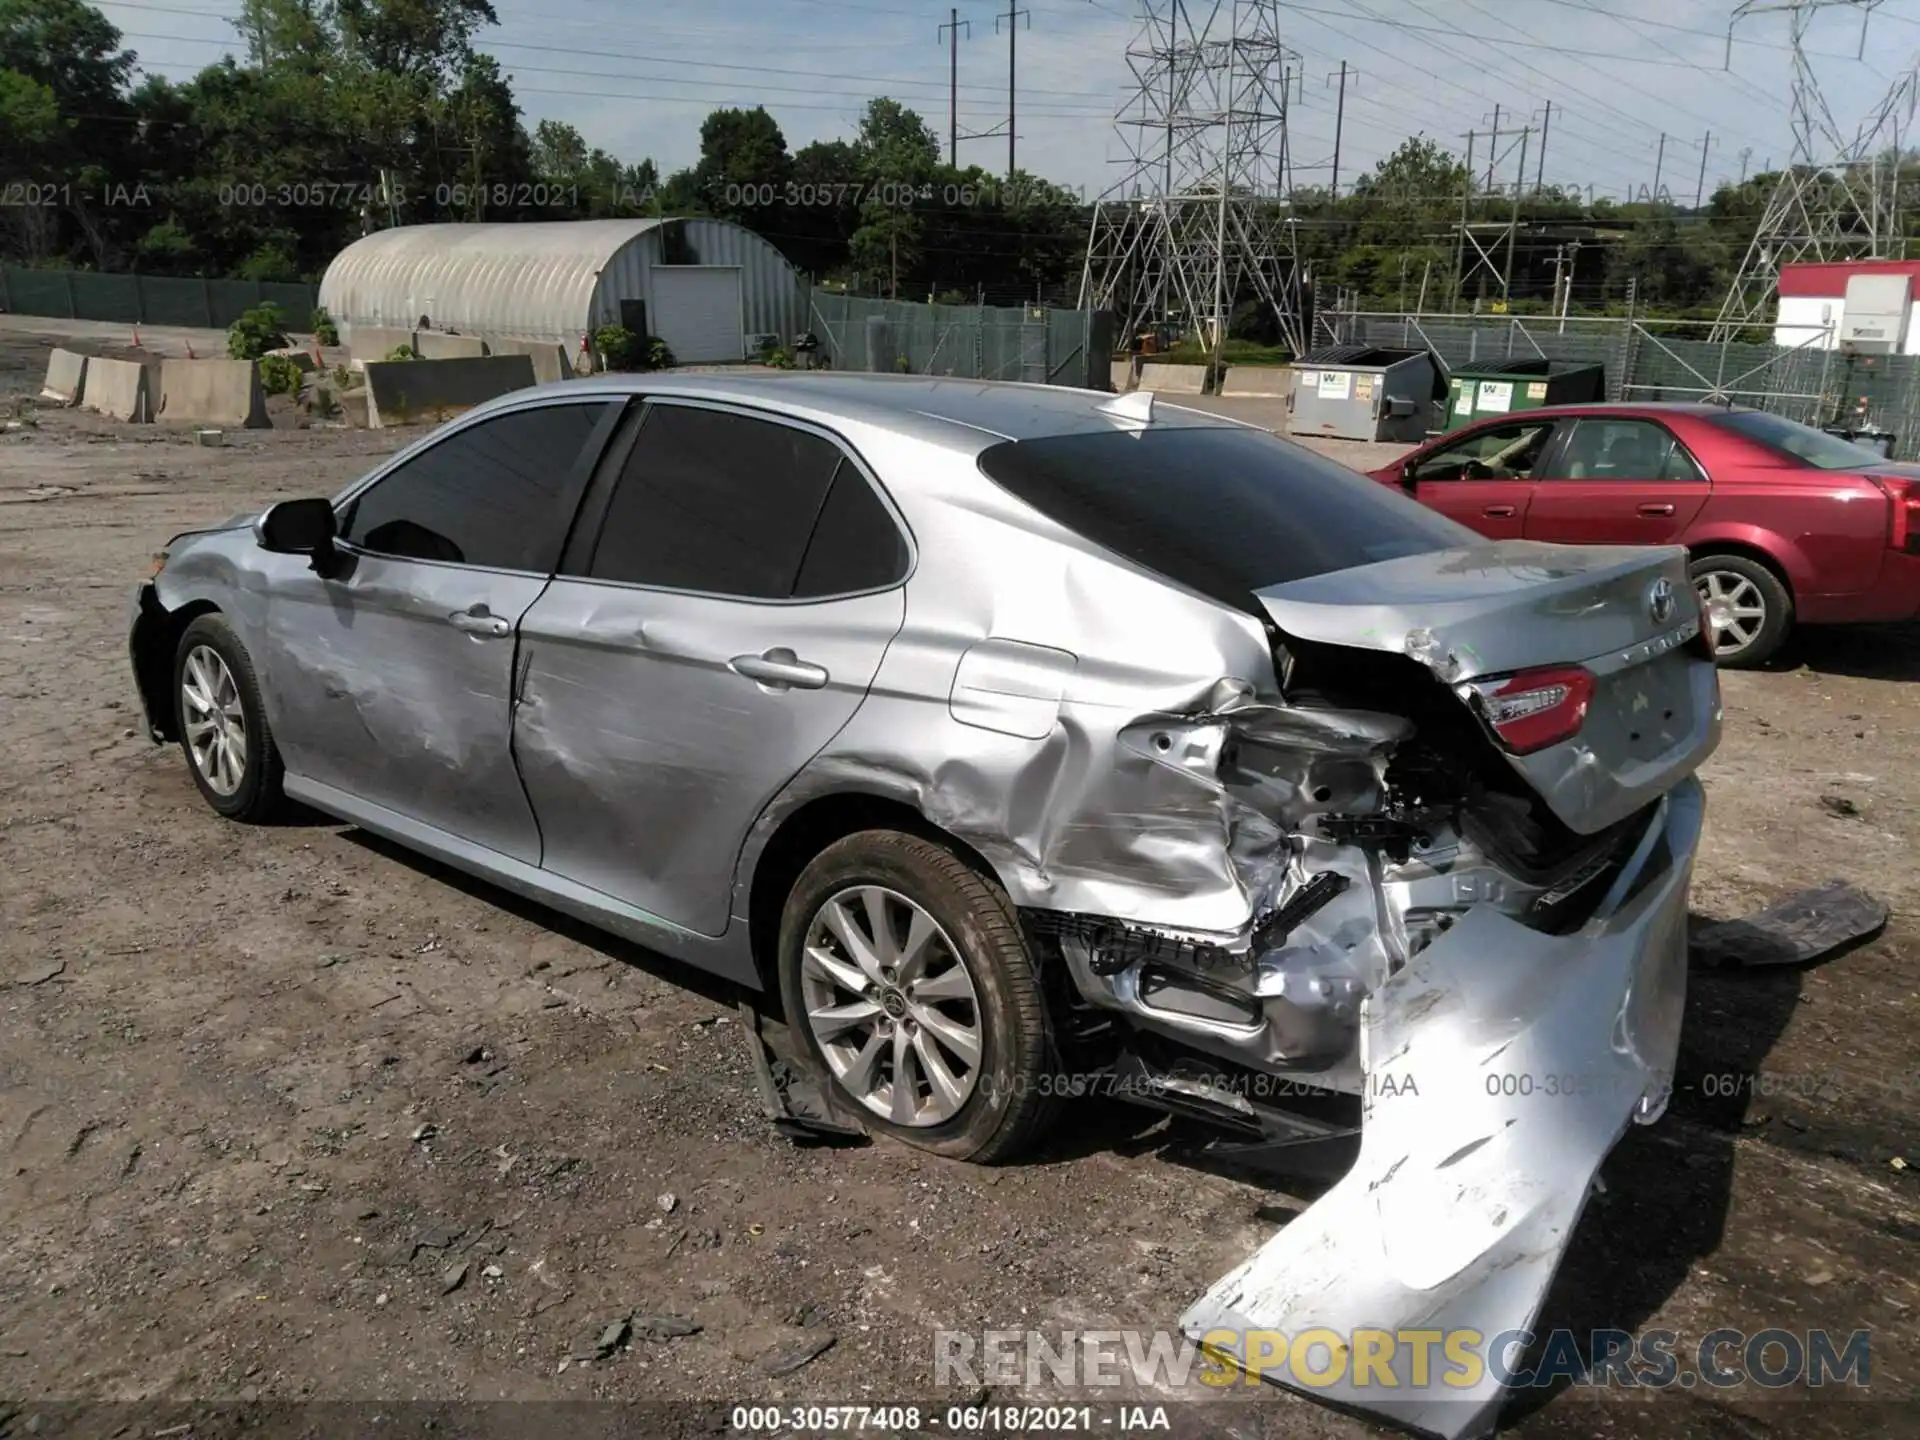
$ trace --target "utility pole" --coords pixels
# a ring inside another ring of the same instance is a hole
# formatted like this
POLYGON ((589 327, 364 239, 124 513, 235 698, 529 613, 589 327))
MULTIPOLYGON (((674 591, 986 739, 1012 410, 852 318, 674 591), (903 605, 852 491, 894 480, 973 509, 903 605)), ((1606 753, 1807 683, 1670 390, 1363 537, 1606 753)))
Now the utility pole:
POLYGON ((1568 243, 1567 275, 1561 303, 1559 330, 1561 334, 1565 332, 1567 315, 1570 308, 1571 292, 1575 271, 1574 262, 1581 244, 1577 240, 1568 243))
POLYGON ((959 20, 957 8, 950 8, 950 22, 937 28, 937 36, 945 36, 950 55, 949 110, 949 164, 957 169, 957 47, 960 30, 967 29, 970 36, 970 22, 959 20))
POLYGON ((1752 147, 1745 147, 1740 152, 1740 167, 1739 184, 1743 186, 1745 180, 1752 151, 1752 147))
POLYGON ((1651 202, 1657 205, 1659 201, 1660 189, 1660 182, 1664 159, 1664 148, 1666 136, 1663 130, 1659 136, 1659 143, 1651 197, 1651 202))
MULTIPOLYGON (((1336 127, 1333 152, 1331 190, 1333 199, 1338 200, 1340 160, 1344 107, 1344 97, 1349 69, 1348 63, 1342 60, 1338 74, 1338 96, 1336 112, 1336 127)), ((1326 78, 1331 82, 1334 77, 1330 75, 1326 78)))
POLYGON ((1494 184, 1494 165, 1497 157, 1501 108, 1497 103, 1493 112, 1486 184, 1486 189, 1492 191, 1494 184))
POLYGON ((1470 205, 1474 181, 1473 158, 1476 132, 1470 131, 1466 135, 1468 142, 1464 172, 1462 209, 1456 257, 1456 276, 1454 308, 1457 314, 1464 297, 1464 260, 1470 214, 1470 205))
POLYGON ((1526 159, 1531 126, 1522 129, 1519 160, 1513 194, 1505 268, 1502 277, 1502 300, 1509 298, 1511 277, 1514 264, 1518 219, 1524 183, 1526 159))
POLYGON ((1020 18, 1030 17, 1030 12, 1017 9, 1018 0, 1008 0, 1008 9, 1004 16, 996 16, 996 28, 1002 19, 1006 20, 1009 43, 1008 94, 1008 179, 1015 174, 1016 121, 1015 107, 1016 89, 1016 40, 1020 18))
POLYGON ((1702 155, 1696 193, 1695 211, 1698 211, 1702 206, 1704 194, 1704 183, 1709 151, 1712 141, 1711 131, 1707 131, 1701 145, 1702 155))
POLYGON ((1539 192, 1543 187, 1544 164, 1552 110, 1552 105, 1550 99, 1545 105, 1542 128, 1542 140, 1537 163, 1535 191, 1539 192))

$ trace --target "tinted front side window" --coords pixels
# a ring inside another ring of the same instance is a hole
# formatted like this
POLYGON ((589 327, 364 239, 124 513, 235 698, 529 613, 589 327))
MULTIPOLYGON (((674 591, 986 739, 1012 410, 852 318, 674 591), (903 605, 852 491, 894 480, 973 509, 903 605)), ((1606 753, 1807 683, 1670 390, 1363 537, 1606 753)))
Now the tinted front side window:
POLYGON ((586 478, 578 464, 583 447, 609 406, 603 402, 545 406, 499 416, 464 429, 432 446, 374 484, 354 501, 344 537, 359 547, 389 556, 543 573, 554 567, 586 478))
POLYGON ((1382 484, 1264 432, 1237 428, 1148 429, 1138 435, 1118 432, 1000 443, 982 453, 979 464, 988 477, 1049 517, 1114 552, 1221 601, 1251 610, 1256 589, 1409 554, 1483 543, 1478 535, 1382 484))
POLYGON ((588 572, 594 578, 759 599, 783 599, 791 596, 842 455, 832 443, 808 431, 735 413, 661 405, 649 412, 617 485, 588 572))

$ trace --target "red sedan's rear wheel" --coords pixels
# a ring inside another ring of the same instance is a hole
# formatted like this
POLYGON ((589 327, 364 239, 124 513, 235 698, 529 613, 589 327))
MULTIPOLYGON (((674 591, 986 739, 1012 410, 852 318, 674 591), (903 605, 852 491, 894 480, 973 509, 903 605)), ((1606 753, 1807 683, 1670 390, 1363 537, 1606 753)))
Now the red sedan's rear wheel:
POLYGON ((1715 659, 1722 668, 1742 669, 1758 667, 1773 656, 1784 642, 1792 626, 1792 599, 1778 577, 1762 563, 1743 556, 1718 554, 1699 557, 1690 566, 1690 576, 1706 607, 1712 627, 1715 659))

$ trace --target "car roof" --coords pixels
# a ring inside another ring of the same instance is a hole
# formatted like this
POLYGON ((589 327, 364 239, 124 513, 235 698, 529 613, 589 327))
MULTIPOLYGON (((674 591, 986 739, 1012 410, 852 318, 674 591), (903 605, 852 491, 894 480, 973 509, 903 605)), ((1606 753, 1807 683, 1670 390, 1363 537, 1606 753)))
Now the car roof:
POLYGON ((1533 418, 1554 418, 1577 417, 1585 415, 1653 418, 1682 416, 1706 419, 1741 412, 1736 408, 1702 402, 1595 402, 1545 406, 1493 416, 1476 416, 1476 420, 1521 420, 1533 418))
MULTIPOLYGON (((468 413, 510 408, 532 396, 659 395, 737 403, 831 425, 836 421, 865 422, 933 442, 976 451, 997 440, 1015 440, 1139 428, 1138 417, 1103 409, 1120 398, 1111 393, 1055 385, 903 375, 825 372, 704 371, 603 374, 511 392, 468 413)), ((1152 423, 1174 427, 1244 427, 1244 421, 1155 402, 1152 423)))

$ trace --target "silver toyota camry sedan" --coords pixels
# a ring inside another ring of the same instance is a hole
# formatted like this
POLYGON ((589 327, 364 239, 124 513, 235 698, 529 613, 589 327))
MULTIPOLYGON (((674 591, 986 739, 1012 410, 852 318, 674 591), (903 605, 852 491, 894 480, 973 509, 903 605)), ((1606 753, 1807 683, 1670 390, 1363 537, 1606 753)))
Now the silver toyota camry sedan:
POLYGON ((171 541, 133 606, 131 656, 152 737, 179 743, 195 786, 221 815, 258 822, 292 799, 768 995, 829 1100, 870 1129, 948 1156, 995 1161, 1022 1149, 1087 1073, 1151 1103, 1200 1112, 1280 1148, 1349 1139, 1346 1176, 1190 1320, 1378 1324, 1415 1309, 1432 1325, 1526 1323, 1608 1149, 1665 1107, 1684 993, 1686 896, 1703 806, 1695 772, 1720 735, 1718 682, 1682 550, 1487 542, 1399 493, 1253 427, 1135 396, 912 377, 689 374, 596 378, 514 393, 429 433, 335 497, 292 500, 171 541))

